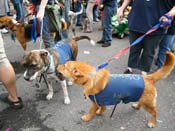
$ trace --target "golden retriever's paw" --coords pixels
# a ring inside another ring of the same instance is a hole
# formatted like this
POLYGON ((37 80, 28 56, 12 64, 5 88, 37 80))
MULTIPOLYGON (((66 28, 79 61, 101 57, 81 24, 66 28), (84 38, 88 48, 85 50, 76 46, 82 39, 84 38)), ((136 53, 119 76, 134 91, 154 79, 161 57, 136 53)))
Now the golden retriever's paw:
POLYGON ((133 105, 132 103, 132 107, 135 109, 139 110, 140 108, 139 104, 138 103, 134 103, 133 105))
POLYGON ((64 104, 70 104, 71 103, 69 97, 68 97, 64 99, 64 104))
POLYGON ((90 121, 92 117, 89 115, 83 115, 81 118, 82 120, 86 122, 90 121))
POLYGON ((154 128, 156 125, 150 121, 148 124, 149 129, 150 128, 154 128))

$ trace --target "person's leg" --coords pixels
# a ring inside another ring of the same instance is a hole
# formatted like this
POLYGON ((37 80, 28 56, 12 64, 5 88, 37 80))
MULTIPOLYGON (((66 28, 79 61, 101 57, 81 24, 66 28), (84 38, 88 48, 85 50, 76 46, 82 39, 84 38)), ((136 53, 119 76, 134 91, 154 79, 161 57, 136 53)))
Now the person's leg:
POLYGON ((87 5, 86 12, 86 14, 89 20, 89 27, 88 25, 89 29, 88 27, 87 32, 89 32, 93 31, 93 7, 95 3, 95 1, 89 1, 87 5))
POLYGON ((99 21, 98 16, 98 5, 94 5, 93 10, 93 21, 98 22, 99 21))
MULTIPOLYGON (((81 9, 81 2, 77 1, 76 5, 75 6, 75 12, 79 12, 81 9)), ((76 25, 79 26, 81 26, 81 20, 80 22, 81 15, 81 14, 77 16, 77 21, 76 25)))
POLYGON ((140 61, 139 62, 139 69, 146 72, 150 72, 150 71, 152 64, 155 53, 156 48, 157 48, 161 41, 163 37, 163 35, 149 35, 145 37, 143 41, 143 50, 140 61))
MULTIPOLYGON (((69 0, 65 0, 65 4, 64 2, 65 6, 63 10, 63 17, 67 23, 69 22, 68 13, 70 9, 70 1, 69 0)), ((68 30, 67 29, 63 31, 62 30, 61 35, 62 39, 68 39, 68 30)))
POLYGON ((15 74, 13 68, 10 64, 6 65, 8 66, 0 67, 0 74, 6 74, 4 75, 0 75, 0 79, 4 85, 8 92, 9 97, 8 95, 9 100, 13 102, 18 101, 16 86, 15 74))
MULTIPOLYGON (((143 48, 143 45, 142 40, 141 42, 131 47, 129 51, 128 66, 128 67, 133 68, 139 69, 138 64, 140 57, 141 52, 143 48)), ((139 38, 142 34, 136 32, 130 31, 129 40, 131 45, 137 38, 139 38)))
POLYGON ((173 34, 172 39, 170 43, 170 50, 174 52, 175 52, 175 34, 174 36, 173 34))
POLYGON ((173 35, 165 35, 159 45, 159 49, 157 61, 157 66, 159 70, 160 66, 161 68, 164 63, 166 56, 166 52, 170 50, 170 46, 173 40, 173 35))
POLYGON ((115 8, 110 8, 112 7, 105 6, 104 9, 104 15, 103 28, 103 32, 102 41, 103 39, 105 43, 103 44, 108 43, 106 44, 111 44, 112 38, 112 28, 111 17, 115 14, 116 10, 115 8))
POLYGON ((16 11, 16 20, 19 21, 24 17, 24 13, 23 4, 23 0, 12 0, 12 2, 16 11))
MULTIPOLYGON (((16 82, 14 69, 13 68, 6 56, 3 44, 3 40, 0 32, 0 80, 4 85, 8 92, 8 99, 12 102, 18 102, 19 100, 17 94, 16 82)), ((15 103, 18 104, 23 104, 21 103, 15 103)), ((16 106, 15 104, 14 106, 16 106)), ((21 106, 22 108, 22 105, 21 106)))
POLYGON ((45 15, 43 19, 43 23, 42 38, 45 45, 45 48, 53 47, 55 44, 54 38, 50 35, 49 22, 48 16, 46 15, 48 15, 46 11, 45 14, 45 15))

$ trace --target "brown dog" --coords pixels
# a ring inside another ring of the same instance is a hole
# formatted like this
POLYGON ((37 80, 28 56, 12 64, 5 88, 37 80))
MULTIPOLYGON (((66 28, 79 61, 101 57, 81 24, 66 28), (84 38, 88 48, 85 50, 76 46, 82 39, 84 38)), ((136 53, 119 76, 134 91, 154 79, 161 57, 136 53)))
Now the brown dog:
POLYGON ((105 70, 107 69, 102 69, 98 71, 96 71, 94 67, 93 67, 87 63, 83 62, 71 61, 68 62, 63 65, 59 65, 57 69, 66 77, 73 81, 75 83, 81 85, 84 89, 84 94, 90 98, 92 102, 92 105, 90 109, 88 114, 82 116, 83 121, 88 121, 92 119, 96 114, 98 115, 102 115, 106 109, 106 105, 114 105, 120 103, 121 101, 124 103, 132 102, 136 102, 138 98, 138 103, 133 105, 134 109, 138 109, 141 107, 143 108, 152 115, 152 119, 151 120, 148 124, 149 127, 155 127, 156 123, 157 112, 156 109, 156 102, 157 92, 155 86, 156 81, 157 81, 166 77, 173 69, 175 65, 175 57, 173 53, 169 52, 167 54, 166 61, 162 68, 151 74, 140 76, 142 75, 130 74, 110 75, 109 71, 105 70), (114 83, 116 88, 111 91, 109 91, 109 87, 112 81, 112 79, 113 75, 117 78, 120 78, 116 85, 116 83, 114 83), (112 104, 108 102, 108 98, 115 98, 115 100, 112 104), (109 94, 105 96, 101 96, 100 98, 100 95, 104 94, 105 91, 108 91, 113 94, 109 94), (142 81, 139 85, 137 82, 141 80, 142 81), (134 85, 134 87, 131 87, 131 86, 132 81, 134 85), (117 87, 121 84, 121 88, 117 87), (115 94, 116 91, 118 91, 118 94, 115 94))
POLYGON ((71 60, 76 60, 78 52, 78 48, 77 41, 84 39, 88 39, 91 43, 92 44, 94 44, 92 40, 87 36, 81 36, 71 39, 69 43, 64 42, 66 41, 61 41, 56 44, 53 48, 49 48, 37 50, 31 50, 24 58, 21 62, 21 63, 26 69, 25 73, 24 74, 24 79, 28 81, 33 81, 39 75, 37 74, 43 73, 47 74, 48 84, 49 90, 48 94, 46 98, 49 100, 52 99, 53 95, 54 91, 53 93, 52 81, 53 79, 60 80, 61 80, 61 85, 63 89, 64 97, 64 102, 65 104, 69 104, 70 102, 69 96, 68 95, 66 81, 62 74, 57 70, 56 71, 56 67, 60 64, 64 64, 66 61, 71 60))
MULTIPOLYGON (((4 28, 5 27, 12 31, 13 32, 15 32, 16 36, 16 37, 20 43, 23 49, 26 50, 27 46, 27 42, 31 41, 31 32, 32 24, 25 24, 19 23, 15 20, 12 18, 8 16, 0 16, 0 28, 4 28)), ((64 20, 60 21, 62 22, 62 30, 63 30, 67 29, 67 25, 65 21, 64 20)), ((37 30, 37 35, 38 37, 40 33, 39 30, 39 23, 37 23, 36 32, 37 30)))

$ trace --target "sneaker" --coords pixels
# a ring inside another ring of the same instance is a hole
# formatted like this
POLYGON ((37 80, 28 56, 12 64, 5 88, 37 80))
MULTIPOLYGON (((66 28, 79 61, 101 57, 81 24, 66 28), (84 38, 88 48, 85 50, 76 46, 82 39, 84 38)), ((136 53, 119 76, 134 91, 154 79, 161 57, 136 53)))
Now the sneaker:
POLYGON ((4 34, 8 33, 9 31, 7 29, 3 28, 4 29, 0 29, 0 32, 4 34))

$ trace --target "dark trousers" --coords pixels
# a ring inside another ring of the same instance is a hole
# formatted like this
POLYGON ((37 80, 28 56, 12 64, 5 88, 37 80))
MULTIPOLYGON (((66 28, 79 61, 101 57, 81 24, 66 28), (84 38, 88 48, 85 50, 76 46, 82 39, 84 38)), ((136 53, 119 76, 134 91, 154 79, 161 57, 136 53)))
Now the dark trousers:
MULTIPOLYGON (((163 35, 146 35, 143 40, 139 43, 130 48, 128 63, 128 67, 135 68, 139 69, 143 71, 149 72, 151 68, 153 60, 155 53, 155 51, 163 37, 163 35)), ((131 44, 134 41, 143 34, 141 33, 130 31, 130 35, 129 38, 131 44)))

